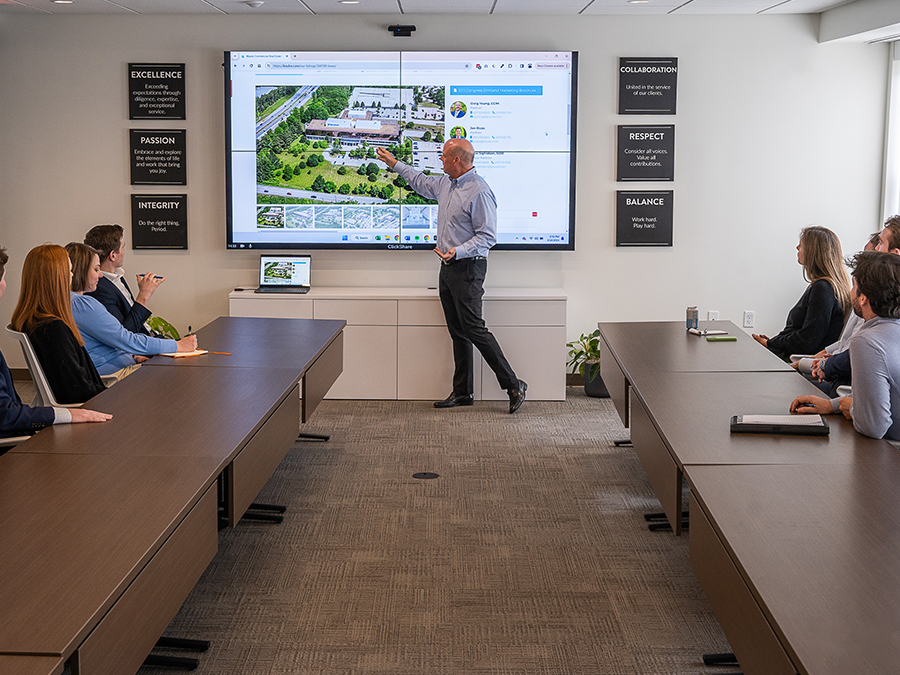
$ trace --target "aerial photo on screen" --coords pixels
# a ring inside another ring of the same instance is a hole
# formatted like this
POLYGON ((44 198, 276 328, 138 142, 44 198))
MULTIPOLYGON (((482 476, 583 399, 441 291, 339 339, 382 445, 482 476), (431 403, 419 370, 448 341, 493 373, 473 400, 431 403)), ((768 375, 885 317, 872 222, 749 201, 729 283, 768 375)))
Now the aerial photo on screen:
POLYGON ((257 227, 261 229, 288 229, 339 228, 399 228, 401 206, 422 225, 430 219, 428 204, 437 204, 416 194, 401 177, 376 159, 375 148, 381 145, 403 161, 427 173, 441 174, 439 155, 444 139, 444 86, 416 86, 410 87, 289 85, 291 86, 256 86, 257 227), (320 205, 272 208, 270 204, 295 205, 320 205))

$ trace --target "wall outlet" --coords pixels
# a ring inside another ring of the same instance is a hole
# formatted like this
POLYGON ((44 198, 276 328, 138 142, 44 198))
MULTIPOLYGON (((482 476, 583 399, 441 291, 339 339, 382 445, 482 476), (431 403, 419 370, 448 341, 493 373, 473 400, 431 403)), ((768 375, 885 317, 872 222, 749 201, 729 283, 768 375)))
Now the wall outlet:
POLYGON ((719 319, 719 312, 715 310, 709 310, 707 320, 710 321, 715 321, 719 319))
POLYGON ((744 310, 743 315, 743 328, 753 328, 755 321, 755 310, 744 310))

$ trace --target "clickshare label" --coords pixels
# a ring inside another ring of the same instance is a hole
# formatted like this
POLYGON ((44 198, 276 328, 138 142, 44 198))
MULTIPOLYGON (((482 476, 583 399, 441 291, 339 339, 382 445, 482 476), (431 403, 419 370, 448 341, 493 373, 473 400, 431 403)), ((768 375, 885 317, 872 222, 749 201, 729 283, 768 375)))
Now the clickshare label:
POLYGON ((674 171, 675 129, 674 125, 650 125, 642 126, 618 125, 617 130, 617 182, 663 181, 674 181, 674 171))
POLYGON ((131 185, 186 185, 186 130, 140 130, 130 129, 131 185))
POLYGON ((134 120, 164 119, 175 120, 185 120, 186 107, 185 102, 185 64, 133 64, 128 64, 129 98, 129 119, 134 120))
POLYGON ((187 249, 187 196, 183 194, 173 195, 156 194, 152 195, 136 195, 132 194, 132 248, 137 249, 187 249))
POLYGON ((656 246, 669 247, 673 246, 673 191, 617 191, 616 224, 616 246, 626 247, 643 246, 656 246))
POLYGON ((619 61, 619 78, 618 115, 674 115, 676 111, 676 103, 678 64, 678 59, 673 57, 637 57, 631 58, 621 57, 619 61))

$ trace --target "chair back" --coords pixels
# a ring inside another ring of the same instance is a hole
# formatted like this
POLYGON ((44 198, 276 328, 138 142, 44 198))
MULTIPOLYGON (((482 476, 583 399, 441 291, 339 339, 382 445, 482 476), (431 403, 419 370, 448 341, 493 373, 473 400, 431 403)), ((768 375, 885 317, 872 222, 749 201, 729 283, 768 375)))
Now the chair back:
POLYGON ((27 436, 5 437, 0 438, 0 455, 19 444, 29 440, 32 436, 27 436))
POLYGON ((61 404, 57 402, 53 393, 27 334, 13 330, 10 324, 6 329, 20 344, 28 366, 36 391, 36 395, 31 407, 42 406, 67 407, 78 407, 82 404, 61 404))

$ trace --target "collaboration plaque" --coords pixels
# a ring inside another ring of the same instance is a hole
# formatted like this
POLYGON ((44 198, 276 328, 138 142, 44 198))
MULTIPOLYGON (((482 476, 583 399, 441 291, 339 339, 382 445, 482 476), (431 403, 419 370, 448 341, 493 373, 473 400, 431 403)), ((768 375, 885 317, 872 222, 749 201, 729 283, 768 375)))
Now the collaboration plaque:
POLYGON ((678 59, 674 57, 644 57, 626 58, 619 58, 619 74, 618 115, 674 115, 676 111, 678 59))

